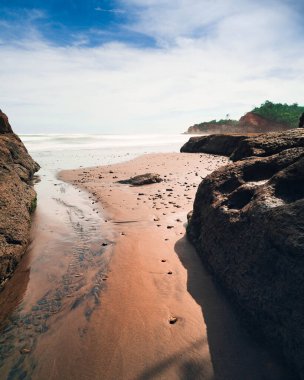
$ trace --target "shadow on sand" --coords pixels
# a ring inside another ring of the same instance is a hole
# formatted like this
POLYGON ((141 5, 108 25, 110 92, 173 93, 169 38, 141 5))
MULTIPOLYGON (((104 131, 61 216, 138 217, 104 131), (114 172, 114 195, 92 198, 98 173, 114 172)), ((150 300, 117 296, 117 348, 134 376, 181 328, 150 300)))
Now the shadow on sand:
MULTIPOLYGON (((290 369, 283 366, 275 356, 254 339, 254 333, 249 335, 240 324, 235 311, 230 304, 226 297, 212 279, 211 275, 205 269, 193 246, 188 241, 185 236, 175 244, 175 250, 181 262, 187 271, 188 276, 187 281, 187 290, 195 301, 200 305, 207 328, 207 336, 214 374, 213 380, 296 380, 297 376, 291 373, 290 369)), ((184 377, 185 372, 181 374, 181 379, 205 379, 203 373, 197 373, 193 376, 184 377)))
POLYGON ((200 339, 195 342, 183 350, 177 351, 175 354, 168 357, 158 363, 158 364, 147 369, 135 380, 139 380, 165 379, 165 371, 172 366, 176 366, 176 363, 179 363, 180 373, 180 379, 205 379, 212 380, 213 378, 210 374, 206 373, 206 366, 204 362, 200 363, 194 360, 187 360, 186 357, 188 353, 195 349, 202 349, 207 343, 206 339, 200 339))
POLYGON ((194 342, 185 349, 165 358, 156 365, 146 369, 135 380, 166 379, 166 371, 173 366, 179 369, 177 377, 182 380, 278 380, 298 380, 298 377, 287 368, 268 350, 255 340, 254 333, 249 335, 240 324, 236 314, 226 297, 212 279, 210 274, 206 270, 192 245, 184 237, 175 244, 175 251, 188 274, 187 285, 187 290, 195 301, 201 308, 207 329, 207 337, 194 342), (188 357, 192 350, 202 350, 208 344, 213 370, 210 374, 210 363, 200 362, 188 357))

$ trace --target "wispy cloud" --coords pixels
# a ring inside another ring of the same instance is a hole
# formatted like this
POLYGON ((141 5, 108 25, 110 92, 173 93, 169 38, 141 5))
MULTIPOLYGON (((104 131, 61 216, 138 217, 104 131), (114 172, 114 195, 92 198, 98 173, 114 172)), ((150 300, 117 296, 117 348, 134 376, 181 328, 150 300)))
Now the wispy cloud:
POLYGON ((115 8, 111 9, 105 9, 100 7, 96 7, 95 10, 96 11, 101 12, 105 12, 118 14, 122 14, 126 13, 126 11, 122 9, 115 8))
POLYGON ((143 49, 115 41, 93 46, 86 46, 86 34, 77 38, 80 43, 68 46, 57 46, 48 42, 37 34, 16 44, 5 44, 0 47, 1 70, 0 75, 1 90, 0 106, 11 115, 12 123, 17 126, 17 132, 70 131, 80 131, 84 129, 97 132, 108 131, 115 132, 163 130, 182 131, 190 124, 203 120, 223 117, 228 113, 233 117, 240 117, 245 111, 267 99, 284 102, 300 102, 304 97, 304 54, 304 39, 298 32, 300 27, 297 12, 283 1, 276 1, 276 7, 271 6, 270 1, 263 3, 244 0, 237 8, 232 0, 171 1, 147 0, 144 8, 140 0, 129 0, 125 3, 128 14, 131 8, 135 9, 136 17, 124 28, 139 31, 156 40, 159 45, 143 49), (157 5, 160 9, 157 17, 157 5))

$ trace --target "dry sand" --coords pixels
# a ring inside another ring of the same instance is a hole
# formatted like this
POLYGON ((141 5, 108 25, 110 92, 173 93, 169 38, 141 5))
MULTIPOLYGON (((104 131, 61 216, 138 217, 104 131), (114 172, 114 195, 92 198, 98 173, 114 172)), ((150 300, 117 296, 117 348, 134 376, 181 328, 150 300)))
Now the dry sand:
POLYGON ((125 163, 95 168, 61 172, 61 178, 89 190, 102 205, 107 224, 114 233, 114 243, 110 248, 113 252, 107 282, 107 288, 101 296, 101 305, 90 321, 90 326, 83 339, 83 349, 72 367, 68 362, 68 352, 62 353, 57 370, 63 379, 125 379, 204 379, 235 380, 288 379, 288 374, 264 348, 260 346, 244 332, 228 302, 215 285, 185 236, 186 214, 191 210, 197 187, 203 177, 227 162, 226 158, 209 155, 171 153, 146 155, 125 163), (145 172, 157 172, 166 180, 160 183, 136 187, 117 182, 145 172))

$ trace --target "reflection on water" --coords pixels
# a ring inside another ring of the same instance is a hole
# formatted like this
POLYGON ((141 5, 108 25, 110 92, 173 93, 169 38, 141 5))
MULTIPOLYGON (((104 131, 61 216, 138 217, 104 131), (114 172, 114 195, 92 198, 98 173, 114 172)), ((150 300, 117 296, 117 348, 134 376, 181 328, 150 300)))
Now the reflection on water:
MULTIPOLYGON (((81 309, 82 319, 79 323, 88 323, 93 312, 100 305, 100 295, 106 284, 109 253, 111 246, 111 242, 103 221, 101 211, 96 206, 92 207, 92 200, 90 196, 62 182, 42 171, 42 181, 37 184, 37 189, 39 202, 33 221, 32 233, 33 239, 26 254, 15 275, 0 296, 1 317, 0 322, 2 326, 0 342, 0 370, 1 378, 14 379, 30 379, 37 364, 35 357, 35 352, 42 336, 56 334, 57 324, 76 309, 81 309), (107 233, 108 239, 104 238, 107 233)), ((80 336, 85 333, 85 327, 78 330, 80 336)))

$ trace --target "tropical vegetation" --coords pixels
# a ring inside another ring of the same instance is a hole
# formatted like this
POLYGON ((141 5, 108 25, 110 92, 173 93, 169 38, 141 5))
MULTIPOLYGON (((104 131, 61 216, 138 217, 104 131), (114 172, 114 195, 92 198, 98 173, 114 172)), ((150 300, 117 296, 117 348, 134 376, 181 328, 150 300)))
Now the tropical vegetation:
POLYGON ((269 120, 274 121, 278 123, 286 124, 286 125, 294 128, 298 126, 299 120, 300 115, 304 112, 304 106, 300 106, 296 103, 289 105, 285 103, 284 104, 280 103, 272 103, 271 101, 267 100, 259 107, 254 108, 251 112, 261 116, 269 120))

